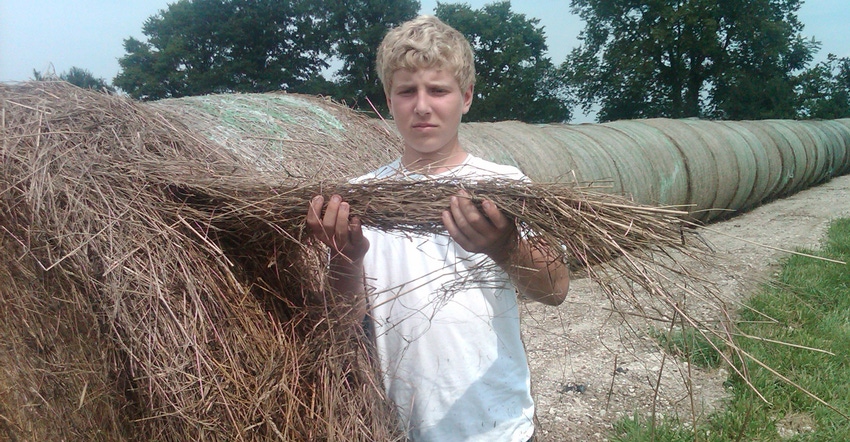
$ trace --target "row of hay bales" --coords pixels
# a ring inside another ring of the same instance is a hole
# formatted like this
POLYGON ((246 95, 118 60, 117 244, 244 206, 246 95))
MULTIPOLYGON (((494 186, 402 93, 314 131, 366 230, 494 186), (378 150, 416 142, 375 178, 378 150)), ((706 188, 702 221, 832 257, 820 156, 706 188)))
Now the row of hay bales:
POLYGON ((464 124, 461 129, 461 141, 469 150, 492 160, 515 164, 533 179, 538 181, 571 180, 608 186, 608 191, 630 195, 639 203, 685 206, 694 218, 707 221, 748 209, 767 201, 794 193, 850 171, 850 119, 818 121, 765 120, 761 121, 711 121, 687 119, 644 119, 580 125, 530 125, 514 122, 464 124))
MULTIPOLYGON (((469 151, 493 161, 515 165, 537 182, 568 181, 594 184, 606 191, 628 195, 641 204, 685 206, 695 220, 709 221, 783 197, 850 171, 850 119, 823 121, 770 120, 755 121, 715 121, 661 118, 575 125, 531 125, 518 122, 470 123, 461 124, 461 142, 469 151)), ((350 117, 340 115, 341 109, 331 102, 298 95, 250 94, 242 95, 220 95, 164 100, 151 106, 172 113, 180 121, 255 162, 260 168, 290 175, 344 179, 364 173, 399 156, 401 147, 391 123, 361 120, 358 126, 342 123, 350 117)))

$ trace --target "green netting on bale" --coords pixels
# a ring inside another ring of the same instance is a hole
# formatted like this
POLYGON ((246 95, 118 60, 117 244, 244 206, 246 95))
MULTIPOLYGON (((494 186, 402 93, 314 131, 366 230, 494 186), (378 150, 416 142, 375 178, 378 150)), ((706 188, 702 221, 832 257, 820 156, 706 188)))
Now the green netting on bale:
POLYGON ((686 203, 687 209, 696 219, 706 219, 710 208, 714 207, 718 189, 718 166, 712 151, 699 133, 683 122, 678 120, 657 118, 657 119, 638 120, 639 123, 656 128, 663 133, 678 148, 686 171, 687 190, 686 203))

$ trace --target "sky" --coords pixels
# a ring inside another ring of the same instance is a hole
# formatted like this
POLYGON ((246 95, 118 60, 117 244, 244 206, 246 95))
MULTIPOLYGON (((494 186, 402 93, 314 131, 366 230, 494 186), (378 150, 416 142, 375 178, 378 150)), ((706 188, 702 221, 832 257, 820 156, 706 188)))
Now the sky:
MULTIPOLYGON (((119 72, 118 59, 124 55, 123 41, 130 36, 143 40, 142 27, 146 19, 167 8, 174 0, 0 0, 0 82, 26 81, 32 79, 33 71, 62 73, 75 66, 90 71, 94 76, 110 82, 119 72)), ((815 61, 823 60, 830 52, 842 57, 850 55, 850 32, 845 31, 850 19, 850 0, 806 0, 797 15, 805 26, 803 34, 823 42, 815 61)), ((572 49, 578 45, 578 36, 583 27, 583 22, 569 10, 569 0, 515 0, 511 2, 513 12, 525 14, 528 18, 539 18, 547 38, 549 56, 556 65, 561 63, 572 49)), ((494 0, 447 0, 446 3, 465 3, 477 9, 494 0)), ((422 13, 433 13, 437 0, 421 0, 422 13)))

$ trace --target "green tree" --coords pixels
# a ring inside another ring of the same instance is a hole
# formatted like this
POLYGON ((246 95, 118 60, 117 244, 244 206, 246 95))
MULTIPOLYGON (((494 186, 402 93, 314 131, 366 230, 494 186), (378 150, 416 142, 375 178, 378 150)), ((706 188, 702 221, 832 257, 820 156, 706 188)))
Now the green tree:
POLYGON ((846 57, 839 58, 833 54, 829 54, 826 60, 819 63, 802 74, 800 77, 799 98, 800 96, 799 117, 804 118, 835 119, 840 118, 850 118, 850 58, 846 57))
POLYGON ((41 71, 33 70, 33 79, 37 81, 46 81, 59 80, 68 82, 79 87, 100 91, 115 92, 115 89, 107 83, 105 79, 96 77, 88 70, 73 66, 68 71, 61 73, 58 77, 53 73, 42 74, 41 71))
POLYGON ((801 71, 811 59, 816 43, 802 40, 799 36, 802 26, 796 16, 800 0, 623 0, 572 0, 571 7, 586 23, 580 37, 582 44, 571 53, 561 67, 570 87, 585 111, 599 106, 598 119, 602 121, 648 117, 705 117, 740 119, 778 117, 792 117, 795 112, 795 72, 801 71))
POLYGON ((389 29, 415 17, 420 8, 420 2, 416 0, 335 0, 329 2, 331 37, 334 42, 334 55, 342 61, 342 67, 335 73, 336 87, 332 93, 333 97, 347 103, 353 107, 371 111, 370 102, 383 112, 387 109, 383 89, 377 76, 375 65, 378 46, 389 29))
POLYGON ((126 54, 118 61, 122 69, 113 83, 137 99, 155 99, 225 92, 262 92, 276 90, 291 90, 312 80, 328 65, 326 60, 330 51, 327 10, 322 3, 308 0, 179 0, 145 22, 142 32, 149 38, 147 43, 131 37, 124 42, 126 54))
POLYGON ((437 4, 435 15, 464 34, 473 46, 477 76, 473 106, 466 117, 466 121, 518 120, 531 123, 556 122, 568 121, 571 117, 568 98, 556 68, 545 54, 547 48, 544 30, 537 19, 512 12, 509 0, 485 5, 481 10, 472 10, 468 4, 437 4))
POLYGON ((708 115, 716 118, 733 119, 795 118, 796 113, 797 98, 795 92, 798 74, 804 70, 820 44, 814 40, 805 40, 799 35, 804 27, 795 15, 803 1, 799 0, 740 0, 733 2, 718 2, 721 20, 721 34, 724 38, 718 63, 722 68, 712 80, 716 86, 710 92, 712 100, 708 115))

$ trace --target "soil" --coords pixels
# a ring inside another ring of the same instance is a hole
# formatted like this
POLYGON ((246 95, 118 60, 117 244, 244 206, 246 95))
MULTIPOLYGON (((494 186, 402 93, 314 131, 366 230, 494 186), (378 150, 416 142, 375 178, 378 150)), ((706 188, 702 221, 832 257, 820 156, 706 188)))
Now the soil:
MULTIPOLYGON (((610 302, 598 287, 586 278, 574 278, 567 301, 557 308, 531 303, 525 305, 524 334, 532 375, 532 383, 537 409, 537 441, 607 441, 613 435, 613 423, 623 416, 677 416, 686 423, 701 419, 721 405, 726 394, 724 384, 730 374, 725 368, 705 370, 665 355, 647 334, 647 324, 631 317, 627 320, 612 311, 610 302)), ((832 219, 850 216, 850 176, 842 176, 823 184, 774 201, 722 222, 713 223, 700 229, 700 234, 713 248, 710 265, 701 269, 705 276, 716 283, 717 290, 729 309, 776 273, 787 250, 818 249, 832 219)))

